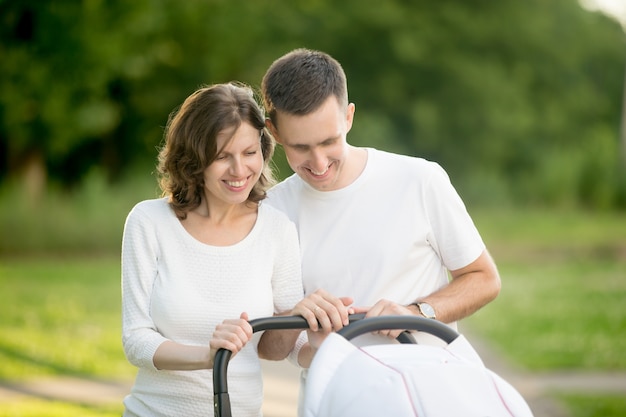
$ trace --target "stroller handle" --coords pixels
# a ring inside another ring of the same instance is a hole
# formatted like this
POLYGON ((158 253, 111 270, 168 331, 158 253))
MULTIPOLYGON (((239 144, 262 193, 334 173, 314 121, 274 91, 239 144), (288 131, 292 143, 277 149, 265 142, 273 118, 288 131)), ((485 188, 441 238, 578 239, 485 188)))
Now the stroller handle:
POLYGON ((448 344, 454 341, 460 334, 442 322, 432 319, 417 316, 399 315, 395 316, 380 316, 368 318, 351 324, 339 330, 337 333, 348 340, 352 339, 363 334, 380 330, 392 330, 396 329, 413 330, 429 333, 441 339, 448 344))
MULTIPOLYGON (((231 351, 224 349, 219 349, 216 353, 214 361, 213 372, 214 406, 214 417, 232 417, 230 401, 227 382, 227 365, 232 355, 231 351)), ((268 330, 277 330, 300 329, 304 330, 309 328, 308 322, 301 316, 274 316, 255 319, 249 321, 253 332, 268 330)), ((350 324, 366 317, 364 313, 349 315, 350 324)), ((403 343, 414 343, 414 340, 407 339, 405 334, 404 338, 397 338, 403 343)))

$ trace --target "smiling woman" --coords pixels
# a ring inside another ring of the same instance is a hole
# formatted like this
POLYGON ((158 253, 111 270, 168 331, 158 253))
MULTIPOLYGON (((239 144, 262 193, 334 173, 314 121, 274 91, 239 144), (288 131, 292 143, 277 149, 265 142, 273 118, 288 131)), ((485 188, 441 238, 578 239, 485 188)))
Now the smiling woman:
POLYGON ((254 337, 248 320, 280 314, 309 316, 310 327, 319 325, 312 310, 320 303, 328 308, 342 308, 344 321, 348 314, 343 304, 336 306, 323 299, 303 299, 298 239, 295 225, 280 211, 262 203, 268 187, 274 182, 269 166, 274 147, 273 139, 265 129, 265 117, 250 88, 241 84, 228 83, 202 88, 190 95, 178 110, 171 115, 165 131, 165 145, 159 156, 159 170, 164 198, 141 201, 130 212, 125 223, 122 252, 122 340, 127 359, 138 368, 135 385, 125 400, 125 416, 205 415, 213 408, 212 397, 207 394, 216 351, 222 347, 233 353, 229 375, 235 414, 239 416, 260 416, 262 401, 262 384, 259 358, 281 360, 290 353, 300 332, 296 330, 287 333, 270 330, 254 337))
MULTIPOLYGON (((251 151, 264 162, 256 167, 255 181, 250 181, 250 190, 246 199, 254 203, 261 201, 265 196, 265 190, 275 182, 269 163, 274 151, 274 140, 265 129, 265 119, 263 111, 254 100, 253 91, 247 86, 231 83, 201 88, 188 97, 179 109, 170 115, 165 134, 165 147, 160 151, 158 171, 161 177, 161 188, 179 219, 185 219, 189 212, 207 203, 205 190, 207 170, 215 171, 222 167, 226 159, 232 159, 233 146, 242 146, 236 151, 243 152, 247 156, 251 151), (248 140, 240 143, 241 138, 248 140)), ((242 180, 229 174, 228 180, 242 180)), ((237 163, 242 162, 237 154, 237 163)))
POLYGON ((299 270, 300 261, 295 226, 276 210, 259 204, 273 180, 269 165, 275 144, 269 134, 262 134, 265 128, 264 113, 255 101, 252 89, 242 84, 228 83, 201 88, 189 96, 177 111, 171 113, 165 132, 165 145, 159 156, 159 170, 164 198, 142 201, 131 210, 125 223, 122 252, 122 339, 127 358, 138 370, 135 386, 125 400, 125 416, 184 415, 204 415, 213 408, 211 396, 206 394, 216 351, 222 347, 235 353, 231 378, 235 388, 241 395, 233 405, 238 415, 257 416, 261 410, 262 387, 258 354, 285 358, 295 342, 297 334, 281 343, 259 343, 264 338, 272 338, 272 331, 254 339, 248 319, 290 311, 303 298, 299 270), (281 288, 278 294, 272 288, 281 288))

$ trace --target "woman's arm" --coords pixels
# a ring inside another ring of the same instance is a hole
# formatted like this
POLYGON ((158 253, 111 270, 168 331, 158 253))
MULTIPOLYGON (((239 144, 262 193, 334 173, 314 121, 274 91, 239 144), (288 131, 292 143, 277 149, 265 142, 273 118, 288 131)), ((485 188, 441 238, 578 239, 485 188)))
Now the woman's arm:
POLYGON ((188 370, 213 369, 215 355, 218 349, 223 348, 231 351, 233 358, 252 338, 252 328, 248 322, 248 315, 244 311, 238 319, 232 319, 226 320, 217 326, 213 334, 208 346, 193 346, 180 344, 169 340, 162 343, 156 351, 153 358, 154 366, 160 370, 188 370))

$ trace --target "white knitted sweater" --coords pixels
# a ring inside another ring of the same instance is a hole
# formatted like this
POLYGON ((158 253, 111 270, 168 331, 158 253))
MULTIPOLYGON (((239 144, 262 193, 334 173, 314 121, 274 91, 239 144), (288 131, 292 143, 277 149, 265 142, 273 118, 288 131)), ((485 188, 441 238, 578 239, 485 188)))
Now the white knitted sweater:
MULTIPOLYGON (((217 247, 201 243, 188 234, 164 198, 144 201, 136 205, 129 214, 125 224, 122 251, 122 334, 124 350, 129 361, 139 368, 134 387, 125 400, 125 416, 197 416, 213 415, 212 370, 184 371, 158 371, 153 364, 153 356, 159 345, 166 340, 191 345, 207 345, 216 325, 228 318, 238 318, 244 310, 252 319, 291 309, 303 296, 297 235, 295 227, 282 213, 267 205, 261 204, 255 226, 243 240, 231 246, 217 247)), ((255 334, 255 339, 231 360, 228 370, 229 390, 234 416, 260 416, 262 400, 262 382, 259 359, 256 350, 260 334, 255 334)))

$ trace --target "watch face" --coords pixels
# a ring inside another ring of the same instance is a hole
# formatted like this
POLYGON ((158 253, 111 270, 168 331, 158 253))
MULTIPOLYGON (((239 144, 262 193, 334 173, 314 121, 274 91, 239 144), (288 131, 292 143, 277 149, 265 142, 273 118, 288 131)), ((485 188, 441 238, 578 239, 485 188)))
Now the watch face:
POLYGON ((434 318, 435 316, 435 312, 432 306, 426 303, 420 303, 419 305, 420 309, 425 316, 429 318, 434 318))

